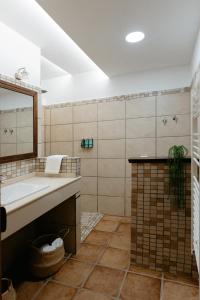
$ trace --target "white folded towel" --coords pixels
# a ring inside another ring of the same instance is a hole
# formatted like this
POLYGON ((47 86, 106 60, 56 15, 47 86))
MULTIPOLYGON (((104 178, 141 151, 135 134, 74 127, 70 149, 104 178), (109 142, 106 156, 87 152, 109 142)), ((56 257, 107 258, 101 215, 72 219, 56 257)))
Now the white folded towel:
POLYGON ((67 155, 51 155, 53 156, 48 156, 46 162, 45 169, 45 173, 50 174, 59 174, 60 169, 62 160, 65 157, 67 157, 67 155))
POLYGON ((44 253, 48 253, 54 251, 59 248, 63 246, 63 240, 60 238, 55 239, 52 243, 53 244, 44 244, 40 249, 41 252, 44 253))

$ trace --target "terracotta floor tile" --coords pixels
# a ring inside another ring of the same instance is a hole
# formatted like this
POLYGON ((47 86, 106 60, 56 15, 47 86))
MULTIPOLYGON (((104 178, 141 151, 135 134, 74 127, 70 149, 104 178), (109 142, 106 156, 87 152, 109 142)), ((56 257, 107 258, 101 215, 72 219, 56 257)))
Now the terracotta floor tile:
MULTIPOLYGON (((147 277, 148 276, 139 275, 131 273, 128 273, 126 278, 121 292, 120 299, 125 300, 160 300, 160 296, 161 280, 157 278, 147 277)), ((170 300, 172 299, 167 299, 170 300)))
POLYGON ((108 296, 101 294, 93 292, 89 290, 80 290, 75 297, 74 300, 111 300, 113 299, 108 296))
POLYGON ((164 279, 167 279, 181 283, 186 283, 192 285, 196 285, 198 286, 199 282, 198 284, 198 280, 196 280, 193 278, 189 276, 187 276, 183 274, 174 275, 169 273, 164 273, 164 279))
POLYGON ((97 292, 101 293, 103 290, 106 295, 116 297, 118 293, 125 273, 123 271, 109 268, 100 266, 96 266, 95 268, 89 277, 85 285, 85 287, 96 292, 97 292))
POLYGON ((122 269, 127 269, 130 263, 130 252, 126 250, 119 249, 113 248, 107 248, 101 258, 99 262, 101 264, 108 267, 122 269))
POLYGON ((110 240, 111 234, 112 233, 106 232, 93 230, 86 239, 85 242, 85 243, 94 244, 101 246, 105 246, 108 242, 109 238, 110 240))
POLYGON ((27 282, 23 282, 21 285, 16 288, 17 296, 17 300, 30 300, 38 291, 41 288, 44 283, 44 281, 34 282, 30 282, 26 281, 27 282))
POLYGON ((130 234, 131 232, 131 224, 123 223, 121 223, 118 228, 117 231, 117 232, 121 233, 125 233, 130 234))
POLYGON ((131 217, 122 217, 121 219, 121 223, 126 223, 131 224, 131 217))
POLYGON ((104 248, 104 247, 96 245, 94 245, 83 243, 75 256, 72 256, 75 258, 82 261, 90 263, 95 263, 98 259, 104 248))
POLYGON ((199 291, 197 287, 188 286, 183 284, 179 284, 174 282, 164 281, 163 298, 163 300, 197 300, 199 299, 198 294, 199 291))
POLYGON ((130 265, 129 272, 134 272, 134 273, 146 275, 160 278, 162 277, 162 272, 160 272, 152 270, 146 268, 138 267, 140 266, 130 265))
POLYGON ((119 226, 119 222, 118 221, 102 220, 97 224, 97 227, 96 225, 95 230, 105 231, 108 232, 112 232, 116 231, 117 227, 119 226))
POLYGON ((107 220, 112 221, 121 222, 122 217, 110 215, 105 215, 103 218, 103 220, 107 220))
POLYGON ((49 282, 41 291, 37 297, 36 296, 36 300, 57 300, 55 299, 62 300, 72 300, 76 292, 76 290, 75 288, 67 287, 63 285, 57 283, 51 282, 49 282))
POLYGON ((71 260, 71 259, 67 261, 60 270, 54 277, 55 280, 62 282, 68 285, 74 286, 75 287, 79 287, 87 277, 91 271, 92 270, 92 266, 79 261, 73 260, 71 260))
POLYGON ((122 249, 126 250, 130 250, 131 244, 131 238, 129 233, 113 233, 111 239, 110 237, 109 245, 110 247, 122 249))

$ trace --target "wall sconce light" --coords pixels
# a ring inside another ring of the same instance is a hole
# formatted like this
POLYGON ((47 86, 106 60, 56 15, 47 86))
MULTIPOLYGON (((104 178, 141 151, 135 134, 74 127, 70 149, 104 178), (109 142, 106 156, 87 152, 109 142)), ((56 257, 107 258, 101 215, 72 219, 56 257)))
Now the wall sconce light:
POLYGON ((25 67, 21 67, 23 68, 19 68, 15 74, 15 79, 20 80, 28 79, 29 74, 26 69, 25 67))

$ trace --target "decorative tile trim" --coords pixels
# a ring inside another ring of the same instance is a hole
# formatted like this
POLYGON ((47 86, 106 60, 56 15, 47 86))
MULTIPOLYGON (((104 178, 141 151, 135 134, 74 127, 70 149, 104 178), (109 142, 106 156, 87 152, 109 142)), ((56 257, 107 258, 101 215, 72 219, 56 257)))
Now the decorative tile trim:
POLYGON ((11 113, 21 112, 28 111, 33 111, 33 107, 23 107, 19 108, 13 109, 4 110, 0 110, 0 114, 11 113))
POLYGON ((81 101, 61 103, 50 105, 45 106, 46 109, 59 108, 67 107, 71 106, 75 106, 87 104, 110 102, 117 101, 121 101, 132 100, 137 98, 141 98, 155 96, 165 95, 170 94, 181 93, 190 92, 190 87, 183 87, 185 88, 172 89, 159 91, 155 91, 139 93, 123 95, 110 97, 103 98, 97 99, 85 100, 81 101))
POLYGON ((185 209, 178 209, 175 202, 173 195, 169 195, 169 183, 168 166, 167 162, 157 163, 156 162, 150 163, 151 162, 132 163, 132 183, 131 218, 131 259, 132 263, 155 270, 173 273, 183 273, 198 278, 198 274, 194 255, 191 255, 191 164, 186 162, 186 181, 185 185, 186 193, 185 209))
POLYGON ((18 86, 26 88, 37 92, 40 93, 42 92, 42 89, 39 87, 35 86, 23 81, 17 80, 14 78, 10 76, 5 76, 7 75, 0 74, 0 80, 2 80, 6 82, 14 84, 18 86))
POLYGON ((35 159, 28 159, 26 160, 22 160, 14 162, 5 163, 0 165, 0 174, 2 175, 8 179, 15 178, 21 176, 27 175, 35 171, 35 159))
MULTIPOLYGON (((64 157, 61 164, 60 174, 63 174, 68 177, 75 177, 80 176, 80 158, 76 157, 64 157)), ((35 171, 39 173, 43 173, 45 170, 46 157, 42 157, 40 158, 36 158, 35 167, 35 171)))

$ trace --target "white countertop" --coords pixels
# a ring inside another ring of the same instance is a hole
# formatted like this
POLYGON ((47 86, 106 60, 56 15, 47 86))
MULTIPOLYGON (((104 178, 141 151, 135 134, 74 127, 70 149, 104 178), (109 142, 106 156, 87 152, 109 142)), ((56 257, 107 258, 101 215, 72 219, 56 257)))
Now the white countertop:
POLYGON ((28 224, 39 217, 58 205, 65 201, 75 194, 80 192, 80 182, 81 176, 72 178, 66 177, 56 177, 41 175, 37 175, 37 173, 33 173, 31 174, 6 181, 5 185, 7 185, 18 182, 41 184, 45 184, 49 186, 42 190, 7 205, 5 207, 7 214, 7 228, 6 232, 2 233, 2 240, 6 238, 28 224))
POLYGON ((25 198, 21 199, 7 205, 5 205, 5 207, 7 214, 8 214, 15 211, 22 207, 43 197, 65 186, 69 185, 78 180, 80 180, 81 176, 72 178, 66 177, 61 177, 43 176, 35 174, 36 173, 32 173, 26 176, 18 177, 14 179, 9 180, 4 184, 7 185, 18 182, 31 183, 46 184, 49 186, 48 187, 40 191, 36 192, 35 193, 25 197, 25 198))

